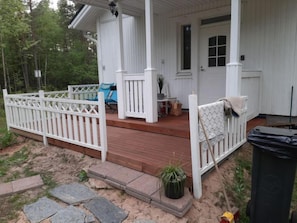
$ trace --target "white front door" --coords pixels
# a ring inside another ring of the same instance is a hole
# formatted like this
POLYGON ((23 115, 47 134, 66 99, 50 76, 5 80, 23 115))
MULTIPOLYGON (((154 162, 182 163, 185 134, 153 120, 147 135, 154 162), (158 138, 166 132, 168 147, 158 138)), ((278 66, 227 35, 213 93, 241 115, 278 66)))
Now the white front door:
POLYGON ((220 98, 225 97, 226 75, 226 64, 229 63, 229 52, 230 40, 229 36, 230 30, 230 23, 220 23, 202 26, 200 30, 199 46, 200 50, 200 56, 198 84, 198 92, 199 97, 198 101, 199 105, 214 102, 220 98))

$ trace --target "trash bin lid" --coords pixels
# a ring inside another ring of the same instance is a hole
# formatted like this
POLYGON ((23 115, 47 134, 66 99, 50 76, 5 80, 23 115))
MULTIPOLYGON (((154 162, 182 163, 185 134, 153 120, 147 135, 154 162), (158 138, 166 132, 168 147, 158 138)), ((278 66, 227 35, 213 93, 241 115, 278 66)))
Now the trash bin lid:
POLYGON ((277 157, 285 159, 293 159, 297 160, 297 130, 280 128, 272 127, 258 126, 250 131, 247 139, 255 148, 260 149, 266 152, 268 152, 277 157))

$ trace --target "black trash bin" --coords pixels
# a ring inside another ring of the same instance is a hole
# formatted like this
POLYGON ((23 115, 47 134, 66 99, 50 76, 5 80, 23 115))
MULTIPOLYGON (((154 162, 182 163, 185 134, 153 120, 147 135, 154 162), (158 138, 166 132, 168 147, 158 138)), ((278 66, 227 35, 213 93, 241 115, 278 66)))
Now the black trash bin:
POLYGON ((290 206, 296 170, 297 154, 297 130, 259 126, 253 129, 248 136, 248 140, 253 146, 252 184, 251 195, 251 199, 248 204, 247 211, 250 219, 250 223, 289 223, 289 218, 290 206))

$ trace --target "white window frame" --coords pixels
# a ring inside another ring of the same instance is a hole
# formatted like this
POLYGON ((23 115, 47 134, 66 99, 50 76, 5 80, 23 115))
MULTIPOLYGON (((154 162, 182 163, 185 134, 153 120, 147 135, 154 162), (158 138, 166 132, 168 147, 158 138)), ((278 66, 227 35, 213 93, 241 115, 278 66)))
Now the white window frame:
POLYGON ((192 76, 192 55, 192 37, 192 30, 193 26, 192 26, 191 22, 183 22, 185 23, 181 23, 177 24, 177 45, 176 43, 177 49, 177 71, 176 76, 179 77, 183 77, 192 76), (189 69, 182 69, 182 65, 183 49, 182 51, 183 43, 183 36, 182 30, 183 32, 183 27, 189 25, 191 26, 191 68, 189 69))

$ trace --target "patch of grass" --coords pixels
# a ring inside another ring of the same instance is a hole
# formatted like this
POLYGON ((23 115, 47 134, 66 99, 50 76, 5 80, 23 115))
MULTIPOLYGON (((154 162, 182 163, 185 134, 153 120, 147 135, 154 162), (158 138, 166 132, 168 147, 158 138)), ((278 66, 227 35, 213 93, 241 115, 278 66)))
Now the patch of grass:
POLYGON ((78 175, 79 181, 80 182, 84 182, 88 181, 89 178, 86 171, 85 170, 81 170, 78 175))
POLYGON ((16 143, 16 135, 13 133, 9 131, 8 132, 5 128, 5 130, 2 130, 0 136, 1 134, 0 143, 0 149, 2 149, 12 145, 16 143))
POLYGON ((21 211, 24 205, 31 203, 32 199, 31 199, 23 194, 15 194, 8 197, 2 199, 1 202, 0 222, 12 222, 10 221, 16 219, 18 215, 18 211, 21 211))
POLYGON ((4 108, 3 101, 3 97, 0 97, 0 149, 2 149, 15 143, 16 143, 16 135, 13 133, 7 130, 6 122, 6 118, 4 108))
POLYGON ((28 177, 38 175, 38 173, 34 171, 32 171, 32 169, 31 165, 26 165, 28 166, 25 166, 23 170, 23 175, 24 173, 25 177, 28 177))
POLYGON ((51 173, 47 172, 45 173, 40 173, 40 175, 44 183, 44 185, 48 186, 47 187, 47 191, 48 190, 53 188, 58 185, 57 184, 53 179, 53 177, 51 173))
MULTIPOLYGON (((23 164, 28 160, 29 154, 28 148, 24 147, 20 150, 21 151, 16 152, 11 156, 1 156, 0 159, 0 177, 6 176, 11 167, 16 166, 20 166, 23 164)), ((16 178, 16 175, 15 176, 16 178)))
POLYGON ((16 171, 11 173, 10 174, 5 180, 5 182, 10 182, 21 178, 21 172, 20 171, 16 171))
POLYGON ((244 155, 243 155, 236 157, 236 165, 233 171, 234 171, 233 176, 233 180, 230 182, 226 182, 227 187, 226 187, 228 195, 233 201, 235 205, 235 206, 239 208, 240 216, 239 221, 236 223, 248 223, 249 219, 246 215, 246 211, 247 203, 250 198, 250 194, 251 186, 250 187, 251 178, 252 162, 250 158, 244 155))

